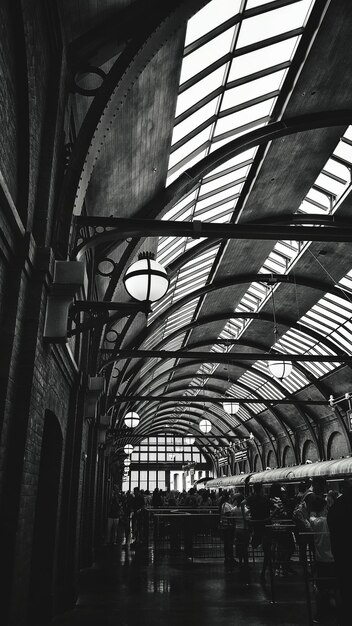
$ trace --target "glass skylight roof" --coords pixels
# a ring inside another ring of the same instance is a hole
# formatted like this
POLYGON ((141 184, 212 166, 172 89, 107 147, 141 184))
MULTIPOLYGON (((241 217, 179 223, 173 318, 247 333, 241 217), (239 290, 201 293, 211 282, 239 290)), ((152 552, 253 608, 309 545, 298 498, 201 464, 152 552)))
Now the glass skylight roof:
MULTIPOLYGON (((247 130, 267 123, 286 77, 314 2, 309 0, 291 1, 286 3, 255 0, 213 0, 188 22, 185 53, 181 73, 180 86, 169 166, 168 185, 172 183, 183 171, 223 144, 247 130), (213 29, 209 34, 209 23, 213 29)), ((316 355, 334 355, 334 346, 351 354, 352 328, 352 270, 337 284, 351 291, 351 300, 326 294, 300 318, 296 326, 286 331, 273 347, 279 351, 316 355)), ((252 149, 223 164, 201 180, 195 190, 164 215, 163 220, 230 222, 238 200, 256 154, 256 149, 252 149)), ((294 367, 289 377, 281 381, 268 378, 269 374, 266 362, 258 361, 227 390, 225 394, 248 399, 235 417, 226 415, 227 422, 233 427, 266 409, 267 405, 249 402, 259 396, 269 401, 284 398, 308 385, 310 375, 318 378, 332 371, 340 363, 301 362, 294 367)), ((352 153, 352 131, 349 126, 298 209, 298 213, 334 214, 351 188, 352 153)), ((153 314, 149 316, 149 324, 180 298, 207 284, 219 247, 215 245, 211 249, 188 262, 173 276, 167 296, 153 306, 153 314)), ((279 240, 258 272, 263 273, 285 274, 291 271, 297 261, 310 244, 279 240)), ((143 347, 150 348, 193 321, 199 300, 195 299, 171 316, 144 342, 143 347)), ((234 311, 239 314, 260 311, 270 298, 270 293, 265 283, 253 282, 234 311)), ((157 260, 166 266, 200 241, 181 238, 164 237, 159 240, 157 260)), ((218 352, 231 351, 220 339, 239 339, 252 320, 238 317, 228 320, 212 350, 218 352)), ((198 375, 209 376, 218 368, 217 364, 203 362, 185 393, 190 396, 200 393, 198 375)), ((164 345, 166 349, 182 348, 187 332, 177 335, 164 345)), ((170 418, 174 422, 187 416, 187 403, 180 403, 170 418)), ((224 416, 222 409, 214 405, 213 410, 224 416)), ((151 362, 141 373, 145 378, 151 362)), ((153 377, 144 379, 152 384, 153 377)))

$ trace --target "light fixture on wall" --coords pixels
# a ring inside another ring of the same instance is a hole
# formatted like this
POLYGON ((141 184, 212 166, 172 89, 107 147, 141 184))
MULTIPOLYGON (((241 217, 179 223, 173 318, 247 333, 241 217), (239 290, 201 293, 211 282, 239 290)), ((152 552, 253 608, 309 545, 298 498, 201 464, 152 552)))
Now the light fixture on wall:
POLYGON ((124 418, 124 422, 126 426, 130 428, 134 428, 138 426, 140 420, 139 416, 137 412, 131 411, 126 414, 124 418))
MULTIPOLYGON (((292 361, 284 359, 284 354, 281 360, 268 360, 268 369, 272 376, 276 378, 281 380, 289 376, 292 371, 292 361)), ((274 341, 273 346, 278 343, 279 336, 278 323, 277 325, 274 292, 271 284, 270 287, 272 300, 273 318, 273 325, 274 341)))
POLYGON ((212 427, 212 423, 208 419, 204 419, 200 421, 199 425, 199 429, 205 434, 210 432, 212 427))
POLYGON ((238 402, 230 401, 223 402, 223 408, 228 414, 233 415, 237 413, 239 409, 240 405, 238 402))
POLYGON ((125 458, 127 459, 124 459, 124 464, 127 468, 131 463, 131 460, 129 458, 125 458))
POLYGON ((169 279, 166 271, 162 265, 154 260, 154 253, 144 252, 139 254, 138 261, 134 262, 126 271, 123 280, 125 288, 128 294, 137 301, 144 301, 155 302, 159 300, 166 294, 169 284, 169 279))
POLYGON ((124 447, 124 451, 127 455, 131 455, 133 451, 134 447, 130 444, 126 444, 124 447))

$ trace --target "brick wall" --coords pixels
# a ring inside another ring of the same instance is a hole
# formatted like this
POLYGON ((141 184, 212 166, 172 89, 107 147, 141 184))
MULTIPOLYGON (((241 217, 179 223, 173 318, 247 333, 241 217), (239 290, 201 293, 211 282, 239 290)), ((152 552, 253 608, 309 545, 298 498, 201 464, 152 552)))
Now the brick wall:
POLYGON ((0 83, 0 125, 1 129, 0 140, 0 171, 1 175, 5 181, 14 202, 16 202, 17 195, 17 91, 15 73, 15 49, 13 33, 13 25, 9 7, 11 2, 2 2, 0 5, 0 74, 1 78, 0 83))

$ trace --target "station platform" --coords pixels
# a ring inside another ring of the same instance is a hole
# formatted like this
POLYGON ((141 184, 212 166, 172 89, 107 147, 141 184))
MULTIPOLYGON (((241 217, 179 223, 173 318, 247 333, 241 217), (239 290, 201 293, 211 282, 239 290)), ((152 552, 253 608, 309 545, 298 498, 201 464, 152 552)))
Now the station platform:
MULTIPOLYGON (((299 563, 295 564, 295 574, 282 578, 275 578, 275 601, 273 602, 269 574, 266 581, 260 579, 261 562, 251 562, 250 577, 246 583, 242 580, 238 564, 226 568, 221 558, 185 559, 183 554, 155 558, 156 554, 152 546, 142 551, 120 542, 116 545, 103 547, 94 566, 81 572, 79 597, 74 609, 55 618, 50 625, 63 626, 209 626, 306 626, 310 624, 304 580, 299 563)), ((323 622, 335 626, 335 620, 323 622)))

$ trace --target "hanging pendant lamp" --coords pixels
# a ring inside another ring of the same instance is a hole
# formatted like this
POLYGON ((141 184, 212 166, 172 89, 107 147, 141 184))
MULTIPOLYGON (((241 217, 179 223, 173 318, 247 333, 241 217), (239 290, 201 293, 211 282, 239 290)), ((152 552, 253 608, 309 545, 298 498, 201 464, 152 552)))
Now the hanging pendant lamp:
POLYGON ((289 376, 292 371, 293 366, 291 361, 283 360, 284 359, 276 361, 268 361, 268 368, 272 376, 281 380, 289 376))
MULTIPOLYGON (((268 362, 268 368, 271 375, 280 380, 281 380, 289 376, 292 370, 292 361, 284 359, 283 355, 282 359, 276 361, 270 360, 268 362)), ((279 333, 278 326, 276 318, 276 313, 274 295, 274 291, 271 285, 272 306, 273 310, 274 336, 274 346, 278 341, 279 337, 279 333)))
POLYGON ((140 420, 139 416, 137 412, 131 411, 126 414, 124 418, 124 422, 126 426, 130 428, 134 428, 138 426, 140 420))
POLYGON ((208 433, 211 431, 212 427, 212 423, 208 419, 204 419, 200 421, 199 425, 199 429, 204 433, 208 433))
POLYGON ((222 402, 223 408, 228 414, 233 415, 237 413, 239 409, 240 405, 238 402, 230 401, 222 402))

